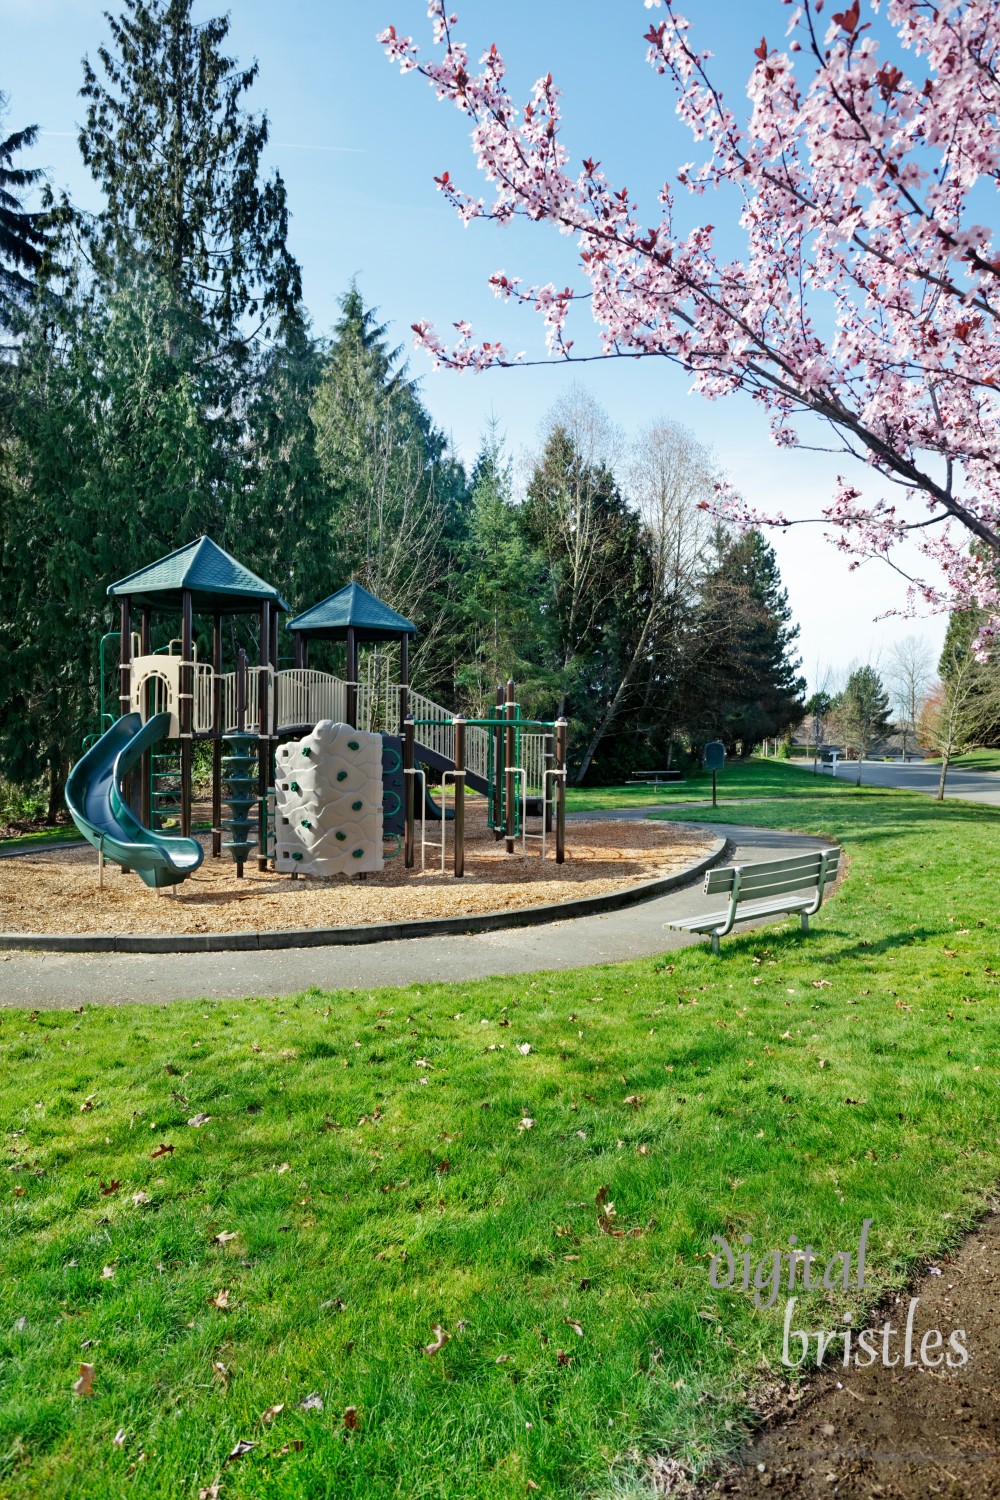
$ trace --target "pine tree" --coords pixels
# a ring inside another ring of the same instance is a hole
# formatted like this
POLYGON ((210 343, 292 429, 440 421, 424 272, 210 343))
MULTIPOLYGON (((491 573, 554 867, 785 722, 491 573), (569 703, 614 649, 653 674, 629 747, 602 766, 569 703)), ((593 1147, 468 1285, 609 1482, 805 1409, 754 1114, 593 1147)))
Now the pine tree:
POLYGON ((852 670, 843 692, 837 701, 834 710, 839 730, 845 742, 845 751, 853 750, 857 752, 858 765, 856 785, 860 786, 863 760, 875 744, 891 730, 890 699, 877 672, 870 664, 852 670))
POLYGON ((257 77, 257 64, 244 68, 222 51, 231 24, 225 15, 196 24, 192 19, 193 0, 126 0, 118 18, 108 14, 112 42, 97 49, 103 77, 85 58, 82 94, 89 102, 79 142, 83 159, 105 196, 105 206, 94 222, 82 220, 100 271, 113 279, 117 268, 140 259, 170 285, 181 302, 193 305, 221 345, 238 351, 260 331, 293 315, 301 297, 301 272, 287 245, 288 215, 284 184, 279 173, 261 180, 261 158, 268 139, 268 117, 246 113, 242 103, 257 77))
POLYGON ((455 604, 452 585, 453 549, 462 528, 466 479, 461 465, 451 456, 446 439, 433 425, 397 349, 388 348, 388 327, 378 323, 376 309, 368 308, 353 284, 343 299, 312 410, 320 472, 326 487, 325 543, 330 561, 330 590, 353 578, 419 626, 413 666, 424 691, 452 691, 455 671, 455 604))
POLYGON ((697 617, 698 647, 689 666, 687 693, 690 728, 694 739, 721 738, 731 753, 750 754, 757 741, 789 729, 802 717, 805 683, 799 672, 800 661, 794 651, 799 629, 794 625, 773 549, 757 530, 733 537, 720 529, 714 539, 714 558, 704 579, 697 617))
MULTIPOLYGON (((45 213, 26 210, 23 205, 23 194, 43 178, 42 169, 15 165, 14 157, 37 144, 38 126, 32 125, 9 135, 0 142, 0 328, 12 329, 19 311, 23 310, 33 290, 38 273, 42 270, 48 237, 48 219, 45 213)), ((0 118, 6 112, 6 97, 0 93, 0 118)))

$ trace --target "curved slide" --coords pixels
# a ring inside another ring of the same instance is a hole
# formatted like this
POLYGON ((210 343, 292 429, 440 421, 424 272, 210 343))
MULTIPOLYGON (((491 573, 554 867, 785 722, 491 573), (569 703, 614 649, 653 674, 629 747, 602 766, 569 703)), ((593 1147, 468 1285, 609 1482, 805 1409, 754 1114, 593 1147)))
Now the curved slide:
POLYGON ((163 836, 145 828, 129 809, 123 789, 124 778, 151 745, 167 735, 171 716, 165 712, 152 716, 144 725, 139 713, 129 713, 118 720, 74 766, 68 778, 65 792, 66 804, 79 831, 103 856, 135 871, 148 886, 156 888, 178 883, 199 868, 205 853, 195 839, 163 836))

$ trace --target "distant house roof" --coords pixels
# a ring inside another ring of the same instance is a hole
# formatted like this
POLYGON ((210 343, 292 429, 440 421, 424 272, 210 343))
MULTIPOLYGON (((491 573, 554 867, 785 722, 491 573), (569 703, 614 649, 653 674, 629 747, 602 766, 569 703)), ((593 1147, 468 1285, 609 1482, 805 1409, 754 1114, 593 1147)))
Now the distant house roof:
POLYGON ((319 639, 345 640, 348 628, 353 628, 358 638, 364 640, 381 640, 416 634, 416 625, 378 599, 358 583, 353 582, 286 623, 289 630, 319 639))
POLYGON ((287 611, 289 607, 274 587, 262 580, 205 535, 183 547, 109 586, 107 593, 114 597, 129 597, 134 603, 162 608, 180 607, 183 591, 191 591, 195 609, 239 613, 251 612, 267 601, 277 604, 279 609, 287 611))

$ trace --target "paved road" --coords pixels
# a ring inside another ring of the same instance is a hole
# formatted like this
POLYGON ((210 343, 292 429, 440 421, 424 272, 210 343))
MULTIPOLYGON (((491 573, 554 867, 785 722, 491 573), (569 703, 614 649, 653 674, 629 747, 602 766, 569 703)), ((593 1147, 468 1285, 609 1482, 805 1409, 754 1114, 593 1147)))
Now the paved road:
MULTIPOLYGON (((882 763, 865 761, 862 767, 862 784, 872 786, 883 786, 921 792, 936 796, 940 774, 939 765, 914 763, 882 763)), ((1000 806, 1000 773, 973 771, 957 768, 948 771, 945 793, 946 798, 954 798, 1000 806)), ((854 782, 857 776, 857 762, 838 761, 837 778, 854 782)))
MULTIPOLYGON (((96 954, 0 953, 0 1007, 70 1008, 86 1004, 164 1003, 183 998, 273 997, 316 986, 331 989, 461 980, 609 963, 656 954, 701 939, 661 929, 663 921, 707 909, 700 879, 684 889, 622 911, 530 928, 445 938, 414 939, 363 946, 207 954, 96 954)), ((779 857, 822 845, 821 839, 736 825, 715 825, 712 830, 735 844, 734 858, 752 861, 779 857)))

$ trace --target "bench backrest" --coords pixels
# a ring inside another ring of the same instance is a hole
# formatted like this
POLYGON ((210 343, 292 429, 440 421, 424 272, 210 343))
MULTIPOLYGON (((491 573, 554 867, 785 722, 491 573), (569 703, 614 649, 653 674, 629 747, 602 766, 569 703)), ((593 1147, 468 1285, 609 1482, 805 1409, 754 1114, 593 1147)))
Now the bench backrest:
POLYGON ((706 875, 705 894, 732 893, 737 874, 739 874, 738 900, 762 899, 817 887, 825 864, 824 883, 833 881, 837 874, 840 852, 837 847, 827 850, 818 850, 778 860, 710 870, 706 875))

